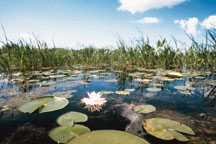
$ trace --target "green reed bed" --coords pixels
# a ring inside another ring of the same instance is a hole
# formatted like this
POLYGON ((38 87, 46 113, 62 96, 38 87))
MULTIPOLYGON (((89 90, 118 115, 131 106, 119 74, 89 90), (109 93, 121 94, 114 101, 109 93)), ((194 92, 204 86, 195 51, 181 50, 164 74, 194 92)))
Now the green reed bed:
POLYGON ((29 71, 46 69, 65 68, 73 68, 73 66, 78 65, 89 67, 106 67, 113 68, 119 70, 131 70, 142 67, 143 68, 156 68, 171 69, 180 70, 184 69, 193 70, 209 70, 214 71, 216 68, 216 31, 214 30, 206 33, 205 42, 200 43, 191 38, 192 42, 191 46, 187 48, 185 47, 172 47, 166 39, 158 40, 154 46, 150 44, 148 40, 143 39, 143 38, 135 42, 132 46, 127 45, 124 41, 120 40, 117 45, 117 48, 111 50, 107 48, 101 49, 94 47, 88 47, 78 50, 59 48, 54 47, 49 49, 45 42, 37 41, 36 39, 36 44, 31 43, 21 40, 17 42, 9 41, 10 40, 5 41, 0 49, 0 71, 6 73, 11 73, 17 71, 25 72, 29 71))

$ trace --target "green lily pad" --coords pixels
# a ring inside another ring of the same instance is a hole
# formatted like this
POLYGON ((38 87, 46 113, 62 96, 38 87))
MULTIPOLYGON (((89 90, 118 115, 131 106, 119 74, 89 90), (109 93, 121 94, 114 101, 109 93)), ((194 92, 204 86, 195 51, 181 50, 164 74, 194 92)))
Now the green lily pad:
POLYGON ((67 106, 69 102, 66 98, 62 98, 50 96, 45 96, 47 97, 42 97, 34 100, 30 102, 28 102, 19 107, 18 110, 24 113, 32 113, 38 110, 40 114, 41 113, 42 113, 54 111, 61 109, 62 109, 67 106))
POLYGON ((65 114, 64 114, 57 119, 57 123, 62 126, 73 126, 74 123, 78 123, 85 122, 88 120, 88 116, 82 113, 76 112, 69 112, 65 114))
POLYGON ((75 138, 71 140, 68 144, 125 144, 150 144, 147 141, 134 135, 130 134, 126 132, 114 130, 97 130, 99 131, 95 131, 88 133, 85 134, 75 138))
POLYGON ((49 133, 49 137, 54 141, 58 143, 65 143, 69 142, 69 141, 77 136, 71 129, 73 128, 71 127, 60 127, 56 128, 50 131, 49 133))
POLYGON ((70 141, 70 140, 83 134, 91 132, 90 131, 90 129, 84 126, 80 125, 75 125, 73 126, 68 126, 58 127, 54 129, 49 132, 49 137, 53 140, 58 143, 66 143, 70 141))
POLYGON ((183 77, 183 74, 179 72, 172 71, 168 71, 167 74, 168 77, 179 78, 183 77))
POLYGON ((69 99, 70 98, 74 95, 71 94, 71 91, 67 91, 63 92, 57 92, 53 94, 53 96, 65 98, 69 99))
POLYGON ((123 91, 116 91, 115 93, 119 95, 125 95, 123 96, 128 95, 131 93, 129 91, 125 90, 123 91))
POLYGON ((176 139, 176 140, 184 142, 189 141, 189 139, 181 133, 192 135, 195 135, 194 131, 189 127, 188 126, 175 121, 169 119, 159 118, 151 118, 153 119, 148 119, 144 121, 143 126, 144 128, 149 134, 154 136, 160 139, 165 140, 172 140, 176 139))
POLYGON ((156 111, 156 108, 152 105, 137 105, 139 106, 135 106, 133 109, 135 112, 140 113, 146 114, 149 113, 156 111))

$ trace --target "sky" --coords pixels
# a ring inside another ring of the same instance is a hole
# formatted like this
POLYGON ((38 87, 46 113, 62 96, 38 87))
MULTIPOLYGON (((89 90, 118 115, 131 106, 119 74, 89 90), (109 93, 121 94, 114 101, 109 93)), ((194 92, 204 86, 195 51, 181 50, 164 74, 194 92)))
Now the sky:
MULTIPOLYGON (((4 28, 8 38, 12 40, 23 39, 28 40, 34 37, 38 39, 46 41, 50 45, 54 42, 57 47, 74 48, 91 45, 99 47, 105 47, 115 45, 118 39, 123 39, 127 41, 131 41, 140 38, 140 36, 148 36, 151 41, 155 41, 160 38, 164 37, 170 40, 174 37, 181 42, 189 43, 189 40, 186 34, 199 38, 203 36, 203 31, 216 28, 216 0, 0 0, 0 23, 4 28)), ((5 40, 2 27, 0 30, 0 39, 5 40)))

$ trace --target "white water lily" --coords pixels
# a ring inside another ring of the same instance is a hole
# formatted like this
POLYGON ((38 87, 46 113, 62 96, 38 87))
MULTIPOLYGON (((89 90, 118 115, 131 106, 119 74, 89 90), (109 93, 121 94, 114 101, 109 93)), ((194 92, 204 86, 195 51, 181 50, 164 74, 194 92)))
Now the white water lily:
POLYGON ((100 111, 102 108, 102 106, 108 101, 104 98, 102 98, 102 94, 100 93, 93 92, 89 93, 88 91, 87 95, 88 93, 88 97, 81 99, 81 103, 85 104, 85 107, 92 112, 96 111, 100 111))

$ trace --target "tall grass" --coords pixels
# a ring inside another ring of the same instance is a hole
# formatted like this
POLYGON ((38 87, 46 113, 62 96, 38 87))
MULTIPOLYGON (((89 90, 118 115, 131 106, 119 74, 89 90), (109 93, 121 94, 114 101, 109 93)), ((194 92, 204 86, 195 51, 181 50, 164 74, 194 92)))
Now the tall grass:
POLYGON ((206 32, 205 41, 201 43, 197 42, 194 38, 191 38, 193 44, 185 51, 181 50, 185 48, 172 47, 166 39, 158 40, 155 46, 151 45, 148 39, 141 38, 132 45, 127 45, 124 41, 120 40, 118 42, 117 48, 112 50, 108 49, 98 49, 94 47, 87 47, 83 49, 77 50, 52 47, 54 48, 48 48, 47 43, 36 40, 36 44, 35 44, 21 40, 17 42, 6 40, 0 49, 0 72, 11 73, 17 71, 26 72, 36 70, 61 68, 71 68, 75 65, 91 66, 98 67, 110 67, 116 69, 121 69, 126 70, 135 69, 139 67, 148 68, 152 68, 175 69, 180 70, 184 68, 191 70, 209 70, 214 71, 216 68, 216 30, 206 32))

